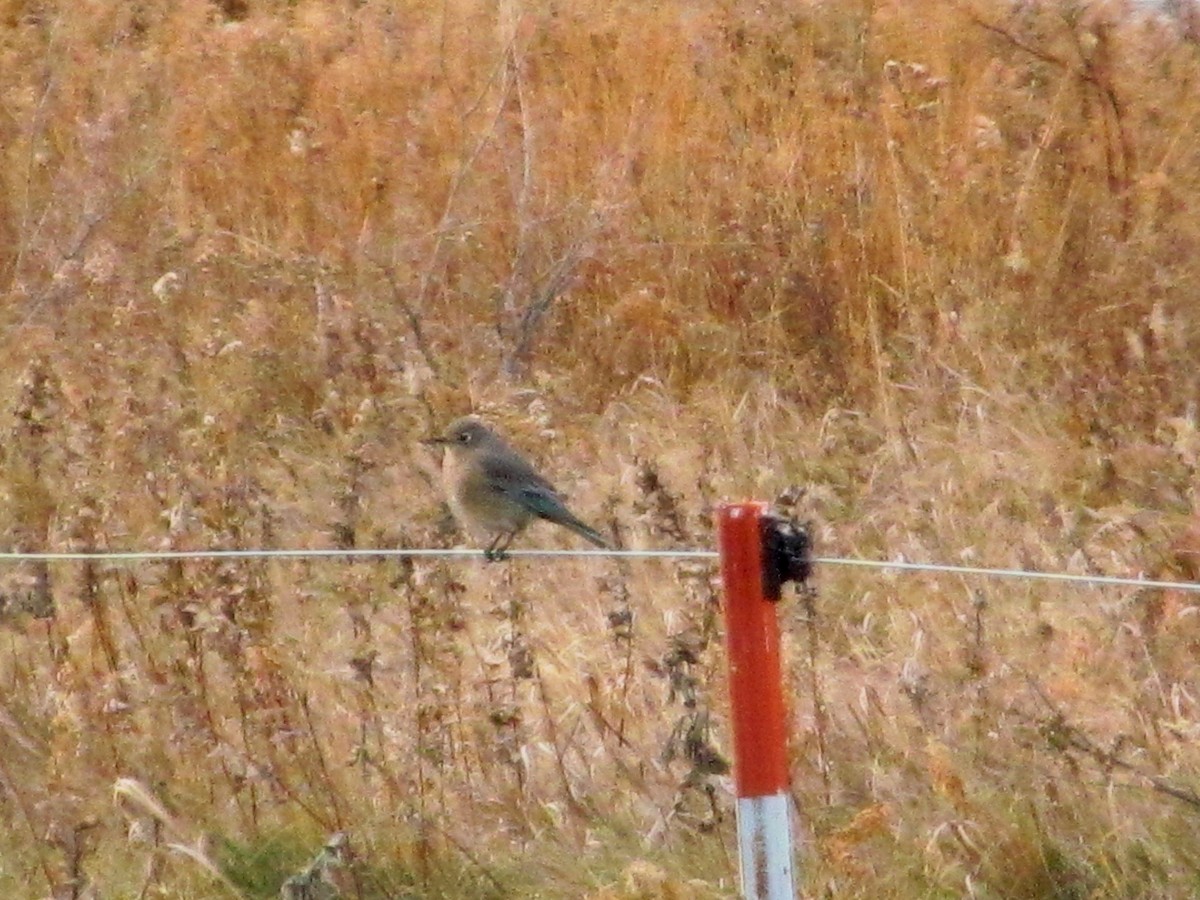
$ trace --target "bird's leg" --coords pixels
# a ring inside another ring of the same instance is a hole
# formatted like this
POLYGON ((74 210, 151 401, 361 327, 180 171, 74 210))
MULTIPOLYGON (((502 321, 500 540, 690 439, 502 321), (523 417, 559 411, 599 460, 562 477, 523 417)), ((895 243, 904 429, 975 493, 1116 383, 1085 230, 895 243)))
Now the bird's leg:
POLYGON ((498 557, 496 554, 496 548, 502 539, 504 535, 501 533, 495 536, 494 538, 484 551, 484 556, 487 561, 491 562, 498 561, 498 557))
POLYGON ((502 561, 508 558, 506 551, 515 536, 515 531, 508 532, 500 532, 484 552, 485 558, 490 562, 502 561))

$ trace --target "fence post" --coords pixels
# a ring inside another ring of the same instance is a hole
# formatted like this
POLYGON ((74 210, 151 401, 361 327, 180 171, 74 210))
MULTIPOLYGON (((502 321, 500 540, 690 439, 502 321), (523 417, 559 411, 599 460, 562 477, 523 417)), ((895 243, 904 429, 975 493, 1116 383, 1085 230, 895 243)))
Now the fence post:
POLYGON ((718 539, 723 586, 734 752, 734 776, 737 792, 737 820, 742 896, 754 900, 794 900, 794 895, 785 717, 776 608, 779 587, 764 584, 764 520, 768 507, 762 502, 723 504, 718 511, 718 539))

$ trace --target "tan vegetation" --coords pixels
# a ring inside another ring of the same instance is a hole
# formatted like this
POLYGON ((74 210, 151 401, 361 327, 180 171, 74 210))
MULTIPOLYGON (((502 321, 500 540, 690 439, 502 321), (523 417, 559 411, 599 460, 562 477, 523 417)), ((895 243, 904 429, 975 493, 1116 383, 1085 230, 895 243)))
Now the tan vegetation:
MULTIPOLYGON (((1185 10, 1152 19, 1117 3, 859 2, 506 2, 0 0, 0 429, 0 527, 14 550, 452 546, 459 540, 435 495, 434 459, 415 441, 470 408, 495 420, 553 476, 582 516, 629 547, 709 547, 716 501, 789 493, 799 515, 816 519, 821 554, 1197 578, 1200 444, 1200 17, 1185 10)), ((293 897, 729 897, 736 882, 719 622, 712 567, 693 562, 237 560, 126 564, 4 563, 0 683, 0 896, 276 897, 287 877, 293 897)), ((1200 884, 1196 595, 821 568, 813 618, 794 597, 784 605, 804 890, 809 897, 1190 897, 1200 884)), ((570 539, 533 528, 524 545, 570 539)))

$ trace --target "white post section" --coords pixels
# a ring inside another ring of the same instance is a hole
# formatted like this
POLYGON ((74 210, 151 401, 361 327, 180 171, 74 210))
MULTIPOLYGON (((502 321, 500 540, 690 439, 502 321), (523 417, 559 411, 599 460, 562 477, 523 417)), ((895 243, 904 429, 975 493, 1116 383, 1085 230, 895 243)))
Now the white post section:
POLYGON ((737 805, 737 819, 742 896, 756 900, 794 900, 790 819, 790 798, 786 793, 768 796, 740 798, 737 805))

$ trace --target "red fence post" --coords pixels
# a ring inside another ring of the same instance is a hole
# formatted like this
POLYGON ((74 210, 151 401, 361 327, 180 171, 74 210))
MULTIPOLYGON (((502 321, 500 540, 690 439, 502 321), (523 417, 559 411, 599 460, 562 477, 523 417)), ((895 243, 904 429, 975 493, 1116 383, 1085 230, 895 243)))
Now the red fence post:
POLYGON ((737 819, 743 897, 767 900, 794 900, 785 712, 775 597, 769 597, 764 586, 763 517, 769 507, 763 502, 723 504, 718 511, 718 538, 723 586, 734 752, 734 777, 738 796, 737 819))

